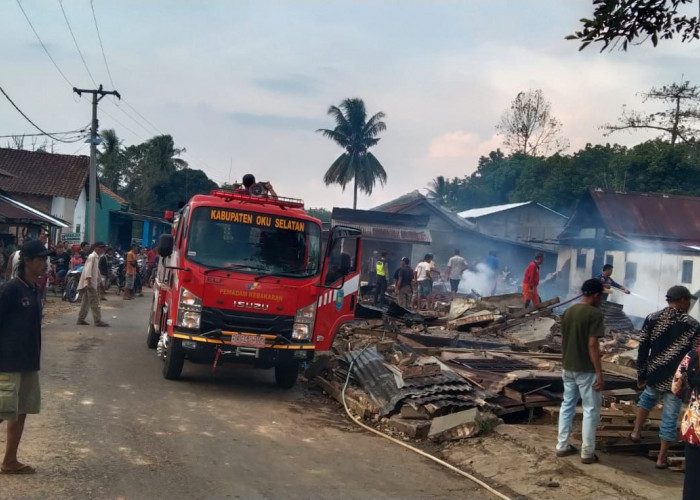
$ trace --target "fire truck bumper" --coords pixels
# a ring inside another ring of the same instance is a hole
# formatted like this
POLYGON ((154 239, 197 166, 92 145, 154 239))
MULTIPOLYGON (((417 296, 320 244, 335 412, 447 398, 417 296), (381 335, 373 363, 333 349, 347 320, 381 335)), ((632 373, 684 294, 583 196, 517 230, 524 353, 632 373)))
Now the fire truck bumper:
POLYGON ((242 334, 234 332, 222 332, 218 336, 200 335, 174 330, 171 337, 181 339, 186 358, 196 363, 210 363, 218 358, 219 362, 231 361, 252 362, 261 367, 271 367, 278 363, 290 360, 309 361, 313 360, 315 347, 313 343, 300 343, 290 342, 285 339, 268 335, 264 336, 251 334, 242 334))

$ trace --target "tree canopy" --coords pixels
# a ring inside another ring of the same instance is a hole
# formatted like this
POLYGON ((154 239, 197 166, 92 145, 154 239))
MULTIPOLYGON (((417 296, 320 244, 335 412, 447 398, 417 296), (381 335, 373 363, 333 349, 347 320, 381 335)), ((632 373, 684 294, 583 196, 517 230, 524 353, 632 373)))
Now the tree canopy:
POLYGON ((623 113, 617 124, 607 124, 602 127, 610 134, 615 131, 641 129, 655 130, 662 133, 662 137, 667 134, 672 146, 678 141, 687 142, 698 137, 700 130, 697 125, 700 120, 700 86, 691 86, 689 81, 669 84, 661 87, 654 87, 648 92, 641 94, 644 102, 651 101, 660 101, 668 106, 665 110, 651 113, 644 113, 623 109, 623 113))
POLYGON ((517 153, 506 156, 500 149, 480 158, 476 172, 466 176, 433 181, 433 186, 439 185, 441 196, 428 195, 451 210, 458 211, 474 208, 525 201, 536 201, 565 214, 571 214, 579 197, 591 188, 602 188, 625 191, 656 192, 700 196, 700 143, 695 141, 674 145, 659 139, 647 141, 630 148, 614 144, 598 145, 587 144, 584 148, 569 155, 556 154, 549 157, 535 157, 517 153))
POLYGON ((500 123, 496 127, 499 135, 503 136, 504 147, 511 153, 519 153, 533 156, 546 154, 550 152, 560 152, 568 148, 568 141, 561 136, 562 123, 551 114, 551 105, 545 98, 541 89, 518 93, 508 110, 503 113, 500 123))
POLYGON ((379 160, 368 150, 379 142, 379 134, 386 129, 384 112, 378 112, 368 119, 364 101, 358 98, 344 99, 339 106, 330 106, 327 113, 333 117, 336 125, 334 129, 318 129, 317 131, 337 144, 345 150, 333 163, 325 174, 323 180, 326 185, 339 184, 344 190, 349 181, 354 181, 354 187, 353 208, 356 209, 358 189, 367 194, 371 194, 378 180, 382 186, 387 182, 387 175, 379 160))
POLYGON ((187 200, 195 194, 207 193, 219 186, 202 171, 189 169, 187 162, 178 157, 185 149, 176 147, 173 138, 169 135, 158 135, 143 143, 123 148, 122 143, 113 129, 100 131, 103 142, 97 156, 100 182, 116 193, 129 200, 134 208, 157 211, 177 208, 179 203, 187 200))
POLYGON ((682 11, 684 7, 688 7, 696 0, 593 0, 594 11, 591 19, 586 18, 579 20, 583 25, 582 29, 565 38, 581 41, 580 50, 595 42, 602 42, 601 52, 609 47, 613 49, 619 45, 622 50, 626 50, 630 44, 641 44, 648 40, 655 46, 662 40, 671 39, 675 36, 680 36, 682 42, 688 42, 700 38, 700 21, 697 16, 685 15, 682 11))

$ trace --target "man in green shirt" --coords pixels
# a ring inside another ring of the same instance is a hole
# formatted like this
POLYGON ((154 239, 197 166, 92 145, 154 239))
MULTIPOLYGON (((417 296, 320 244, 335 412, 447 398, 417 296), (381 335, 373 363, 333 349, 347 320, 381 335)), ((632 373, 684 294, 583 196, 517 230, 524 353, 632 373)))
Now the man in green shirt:
POLYGON ((564 393, 559 416, 559 429, 556 453, 559 458, 579 453, 577 449, 569 443, 577 402, 580 394, 583 410, 581 463, 590 464, 599 460, 595 454, 595 433, 599 422, 601 403, 601 391, 604 385, 600 358, 599 339, 604 336, 603 315, 598 307, 602 299, 603 285, 599 279, 589 279, 583 283, 581 290, 583 297, 581 302, 567 309, 563 315, 561 324, 562 336, 562 377, 564 385, 564 393))

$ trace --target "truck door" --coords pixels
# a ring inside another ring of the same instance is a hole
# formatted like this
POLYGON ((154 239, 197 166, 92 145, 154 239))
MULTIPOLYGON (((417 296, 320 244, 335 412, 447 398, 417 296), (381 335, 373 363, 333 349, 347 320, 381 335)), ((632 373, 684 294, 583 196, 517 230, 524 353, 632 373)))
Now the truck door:
POLYGON ((359 287, 361 255, 361 232, 357 229, 344 226, 336 226, 331 229, 324 256, 324 261, 314 329, 314 342, 317 350, 326 351, 330 349, 335 333, 341 324, 352 321, 354 317, 355 308, 359 295, 359 287))

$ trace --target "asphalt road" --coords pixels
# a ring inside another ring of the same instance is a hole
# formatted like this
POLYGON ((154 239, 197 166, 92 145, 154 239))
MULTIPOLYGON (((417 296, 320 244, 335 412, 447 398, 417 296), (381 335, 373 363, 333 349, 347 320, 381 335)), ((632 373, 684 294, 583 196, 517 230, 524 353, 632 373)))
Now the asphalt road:
MULTIPOLYGON (((186 364, 181 381, 167 381, 160 376, 161 361, 144 345, 149 296, 128 302, 111 295, 102 312, 112 328, 75 327, 77 310, 44 327, 41 380, 43 395, 42 414, 28 417, 19 459, 38 467, 35 476, 0 476, 0 499, 150 498, 187 499, 321 499, 471 499, 492 498, 469 481, 387 441, 364 432, 341 415, 337 406, 301 384, 289 391, 276 388, 272 372, 225 364, 214 376, 206 366, 186 364)), ((4 429, 0 444, 4 448, 4 429)))

